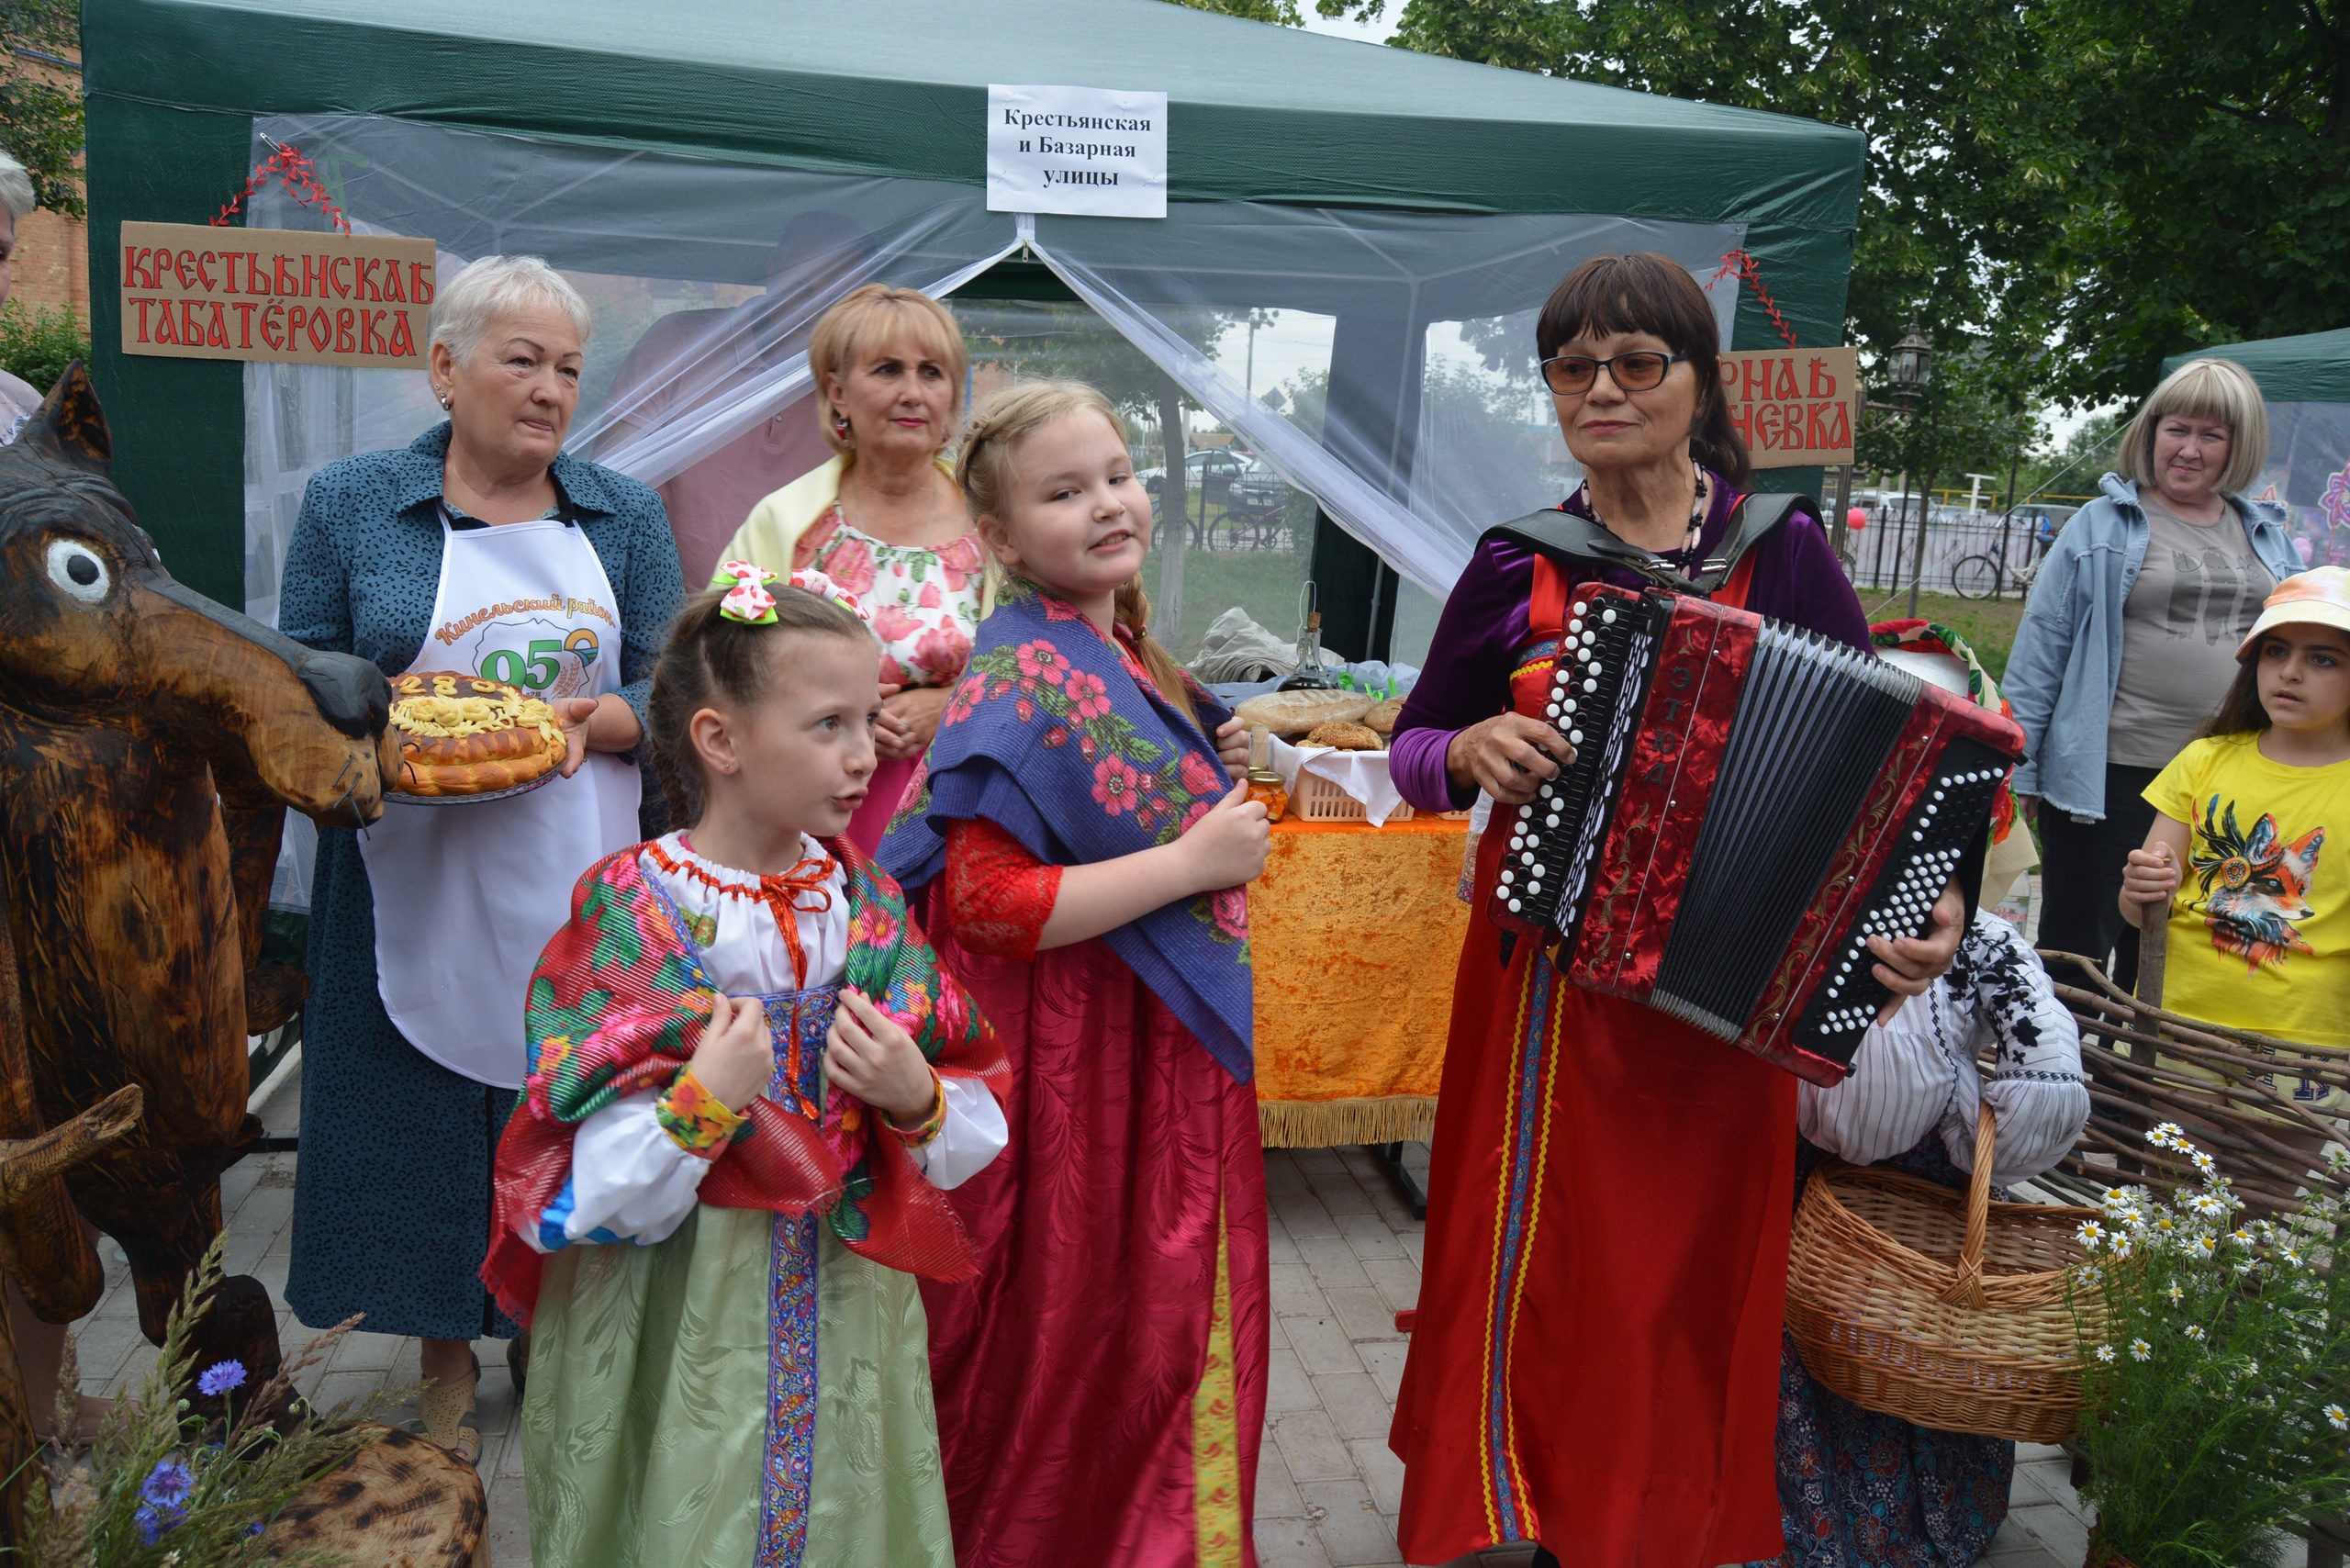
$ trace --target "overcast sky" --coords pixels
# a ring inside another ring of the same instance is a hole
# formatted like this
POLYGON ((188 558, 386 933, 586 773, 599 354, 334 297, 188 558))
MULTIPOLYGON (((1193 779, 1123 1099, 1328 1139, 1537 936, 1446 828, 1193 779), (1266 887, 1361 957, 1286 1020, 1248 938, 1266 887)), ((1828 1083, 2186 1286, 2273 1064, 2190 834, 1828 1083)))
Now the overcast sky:
POLYGON ((1378 21, 1367 23, 1348 19, 1325 18, 1314 14, 1314 0, 1301 0, 1300 9, 1306 18, 1304 25, 1309 31, 1382 44, 1395 30, 1397 17, 1403 7, 1404 0, 1387 0, 1383 14, 1378 21))

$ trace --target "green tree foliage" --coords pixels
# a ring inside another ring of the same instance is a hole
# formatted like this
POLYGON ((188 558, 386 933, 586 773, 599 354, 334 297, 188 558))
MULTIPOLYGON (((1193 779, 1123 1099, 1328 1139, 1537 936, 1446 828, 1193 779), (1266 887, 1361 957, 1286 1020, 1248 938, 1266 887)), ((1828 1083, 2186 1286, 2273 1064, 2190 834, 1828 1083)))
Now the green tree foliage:
POLYGON ((2015 7, 1990 0, 1774 0, 1740 6, 1703 0, 1406 0, 1394 42, 1406 47, 1666 95, 1852 125, 1867 138, 1869 153, 1849 308, 1854 342, 1881 351, 1917 321, 1940 343, 2026 326, 2015 297, 2032 283, 2027 263, 2053 240, 2055 202, 2018 203, 2020 150, 2006 133, 2024 113, 2040 67, 2035 40, 2015 23, 2015 7))
POLYGON ((2028 9, 2050 69, 2043 115, 2021 129, 2035 144, 2028 172, 2034 185, 2062 194, 2065 222, 2049 270, 2065 288, 2056 314, 2071 352, 2054 366, 2054 388, 2077 399, 2138 394, 2153 386, 2164 355, 2203 345, 2336 328, 2350 322, 2350 0, 2239 0, 2213 7, 2177 0, 2065 0, 2028 9))
POLYGON ((1206 11, 1216 12, 1275 25, 1301 26, 1302 17, 1295 0, 1173 0, 1178 4, 1206 11))
POLYGON ((12 299, 0 306, 0 368, 21 378, 45 394, 73 359, 88 360, 92 350, 87 325, 70 306, 60 311, 28 310, 21 301, 12 299))
MULTIPOLYGON (((2254 0, 2218 8, 2168 0, 1403 0, 1395 44, 1428 52, 1857 127, 1870 149, 1848 307, 1853 342, 1880 353, 1915 319, 1937 343, 1979 346, 1997 405, 2042 393, 2078 403, 2143 393, 2165 353, 2207 343, 2341 326, 2350 310, 2350 0, 2254 0)), ((1316 0, 1324 15, 1379 16, 1390 0, 1316 0)))
POLYGON ((79 48, 79 11, 74 0, 0 0, 0 46, 12 57, 0 72, 0 145, 28 168, 39 205, 72 218, 86 218, 79 163, 84 140, 83 103, 78 74, 61 68, 54 83, 39 70, 39 56, 63 58, 79 48))

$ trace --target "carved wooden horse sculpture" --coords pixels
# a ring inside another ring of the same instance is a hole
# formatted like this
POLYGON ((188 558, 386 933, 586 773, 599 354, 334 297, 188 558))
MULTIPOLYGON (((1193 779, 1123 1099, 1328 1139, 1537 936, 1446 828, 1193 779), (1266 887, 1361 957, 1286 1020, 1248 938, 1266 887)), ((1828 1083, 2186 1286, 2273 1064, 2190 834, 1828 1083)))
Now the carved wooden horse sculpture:
MULTIPOLYGON (((85 371, 70 367, 17 442, 0 450, 0 896, 10 925, 34 1103, 0 1081, 0 1139, 60 1126, 128 1083, 145 1090, 144 1122, 62 1178, 73 1209, 122 1245, 130 1265, 143 1332, 160 1344, 169 1310, 221 1222, 218 1177, 260 1134, 248 1114, 246 1036, 280 1024, 300 1002, 299 975, 254 973, 285 805, 343 825, 377 816, 388 684, 364 659, 314 652, 175 583, 107 476, 111 442, 85 371)), ((98 1260, 54 1182, 4 1215, 12 1273, 40 1316, 63 1323, 90 1311, 104 1285, 98 1260)), ((204 1361, 235 1356, 260 1381, 278 1366, 274 1312, 259 1281, 231 1276, 197 1336, 204 1361)))

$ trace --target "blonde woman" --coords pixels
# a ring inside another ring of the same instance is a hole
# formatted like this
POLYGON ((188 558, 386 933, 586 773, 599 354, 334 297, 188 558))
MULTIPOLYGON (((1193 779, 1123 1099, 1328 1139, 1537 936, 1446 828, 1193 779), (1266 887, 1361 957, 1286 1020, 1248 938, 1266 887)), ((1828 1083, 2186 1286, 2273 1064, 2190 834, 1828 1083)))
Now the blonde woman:
POLYGON ((946 308, 917 291, 872 283, 850 292, 819 319, 809 346, 822 436, 836 454, 825 465, 759 502, 722 554, 783 573, 812 566, 824 572, 875 610, 874 632, 882 644, 884 710, 876 735, 878 764, 867 798, 847 834, 865 853, 873 854, 918 763, 934 735, 948 690, 968 661, 978 622, 992 606, 996 572, 968 518, 945 451, 959 426, 968 364, 958 327, 946 308))
POLYGON ((2277 503, 2244 497, 2265 463, 2268 427, 2263 398, 2249 374, 2228 360, 2192 360, 2157 386, 2126 428, 2101 497, 2081 509, 2058 536, 2035 583, 2002 682, 2028 745, 2012 787, 2040 831, 2044 892, 2038 945, 2112 963, 2118 982, 2134 984, 2137 945, 2124 940, 2118 901, 2127 856, 2144 841, 2154 813, 2143 793, 2218 706, 2236 671, 2234 655, 2276 583, 2301 569, 2277 503))

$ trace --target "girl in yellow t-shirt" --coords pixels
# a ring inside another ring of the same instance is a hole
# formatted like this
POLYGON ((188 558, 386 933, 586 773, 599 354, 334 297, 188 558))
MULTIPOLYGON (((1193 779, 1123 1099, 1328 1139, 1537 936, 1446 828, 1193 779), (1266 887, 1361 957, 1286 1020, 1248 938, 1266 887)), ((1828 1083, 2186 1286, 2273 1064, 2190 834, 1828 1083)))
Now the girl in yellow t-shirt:
MULTIPOLYGON (((2350 1049, 2350 572, 2329 566, 2300 574, 2278 585, 2239 651, 2239 671, 2217 714, 2144 791, 2158 813, 2143 846, 2130 855, 2121 895, 2121 913, 2136 926, 2150 908, 2171 901, 2165 1005, 2186 1014, 2312 1045, 2350 1049)), ((2333 1112, 2345 1095, 2301 1080, 2295 1094, 2333 1112)))

